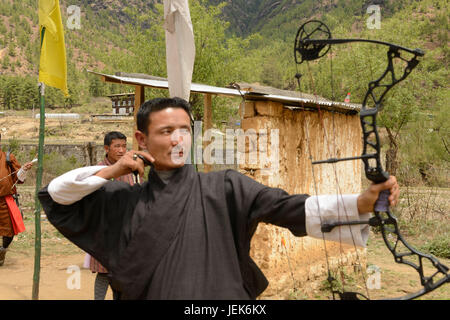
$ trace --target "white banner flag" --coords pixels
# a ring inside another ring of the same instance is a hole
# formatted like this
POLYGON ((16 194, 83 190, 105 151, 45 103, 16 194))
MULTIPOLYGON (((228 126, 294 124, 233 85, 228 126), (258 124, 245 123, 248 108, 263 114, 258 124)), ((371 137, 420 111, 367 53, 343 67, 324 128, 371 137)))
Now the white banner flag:
POLYGON ((189 101, 192 77, 195 55, 195 46, 193 30, 189 9, 188 0, 164 0, 164 8, 166 44, 166 57, 169 92, 171 97, 179 97, 189 101))

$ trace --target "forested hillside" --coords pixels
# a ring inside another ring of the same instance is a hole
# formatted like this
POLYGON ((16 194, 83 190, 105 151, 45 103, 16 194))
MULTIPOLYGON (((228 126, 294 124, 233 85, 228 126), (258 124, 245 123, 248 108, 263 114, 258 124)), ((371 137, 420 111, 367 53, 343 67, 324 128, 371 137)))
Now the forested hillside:
MULTIPOLYGON (((392 155, 403 154, 403 171, 408 172, 407 166, 418 168, 423 172, 437 172, 441 183, 448 183, 448 171, 449 151, 449 126, 447 121, 450 103, 448 70, 449 56, 449 22, 450 12, 448 0, 328 0, 324 1, 308 0, 189 0, 197 50, 193 81, 213 85, 224 86, 233 81, 255 82, 283 89, 298 90, 294 75, 298 72, 303 74, 300 90, 342 101, 350 91, 352 102, 361 102, 369 81, 380 75, 386 66, 386 49, 367 44, 358 44, 335 46, 330 54, 319 61, 297 67, 294 62, 293 48, 296 31, 301 24, 311 19, 319 19, 329 26, 334 38, 365 38, 382 40, 413 48, 422 48, 427 52, 418 67, 404 82, 389 93, 380 122, 385 127, 392 155), (381 29, 367 29, 367 7, 374 4, 381 7, 381 29), (418 144, 425 146, 412 155, 402 151, 418 144)), ((48 89, 47 100, 49 107, 60 107, 87 103, 93 97, 124 91, 124 87, 101 83, 97 77, 86 74, 86 68, 109 73, 120 71, 144 73, 166 77, 162 0, 99 1, 83 0, 77 2, 81 13, 81 29, 65 28, 68 17, 67 7, 73 2, 60 0, 65 30, 70 98, 65 99, 57 90, 48 89)), ((39 49, 37 0, 0 0, 0 107, 7 110, 28 109, 37 104, 37 80, 39 49)), ((220 112, 223 101, 215 99, 215 120, 226 116, 226 112, 220 112)), ((200 104, 195 94, 192 98, 194 106, 200 104)), ((199 118, 201 110, 197 108, 199 118)))
MULTIPOLYGON (((85 74, 83 69, 108 70, 116 70, 115 61, 109 57, 116 51, 126 55, 128 25, 132 20, 130 10, 138 10, 145 12, 156 10, 152 1, 128 1, 125 7, 121 1, 97 1, 83 0, 76 3, 80 6, 81 18, 81 28, 71 30, 67 28, 67 6, 73 4, 69 1, 60 1, 61 9, 65 31, 65 38, 67 54, 69 87, 71 97, 65 101, 61 95, 55 90, 49 89, 48 100, 50 105, 58 105, 88 102, 89 97, 96 94, 96 79, 85 74)), ((39 61, 38 1, 30 0, 18 1, 0 0, 0 72, 3 76, 0 82, 0 88, 3 92, 4 108, 9 109, 30 108, 37 98, 35 93, 39 61), (16 91, 24 91, 28 94, 17 96, 16 91)))

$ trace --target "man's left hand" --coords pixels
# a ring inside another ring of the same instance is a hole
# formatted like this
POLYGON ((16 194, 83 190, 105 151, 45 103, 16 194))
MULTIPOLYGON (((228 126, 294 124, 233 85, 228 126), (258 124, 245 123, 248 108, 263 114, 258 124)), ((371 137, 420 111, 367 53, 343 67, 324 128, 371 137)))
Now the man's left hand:
POLYGON ((376 184, 372 184, 367 190, 360 194, 357 200, 357 205, 359 213, 360 214, 371 212, 373 212, 375 203, 379 197, 379 193, 384 190, 390 190, 390 195, 388 198, 390 206, 395 206, 398 202, 400 192, 396 177, 391 175, 388 180, 383 183, 376 184))

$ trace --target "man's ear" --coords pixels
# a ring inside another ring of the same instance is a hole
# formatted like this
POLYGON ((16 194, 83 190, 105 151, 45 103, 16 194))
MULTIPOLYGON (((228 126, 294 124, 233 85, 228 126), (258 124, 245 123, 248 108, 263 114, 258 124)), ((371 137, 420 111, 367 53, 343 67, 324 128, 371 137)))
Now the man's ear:
POLYGON ((104 144, 104 149, 106 153, 107 155, 109 151, 109 146, 105 145, 104 144))
POLYGON ((147 136, 142 132, 138 130, 135 132, 135 136, 140 150, 147 150, 147 136))

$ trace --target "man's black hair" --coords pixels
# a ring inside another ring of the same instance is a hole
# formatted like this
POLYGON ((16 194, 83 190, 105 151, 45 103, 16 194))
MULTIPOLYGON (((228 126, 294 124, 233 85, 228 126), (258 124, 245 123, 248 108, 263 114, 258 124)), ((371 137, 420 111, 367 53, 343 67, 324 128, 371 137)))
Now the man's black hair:
POLYGON ((108 133, 107 133, 104 138, 104 146, 110 146, 112 142, 114 139, 127 140, 127 137, 122 133, 117 131, 113 131, 108 133))
POLYGON ((139 110, 137 114, 137 129, 143 133, 148 134, 148 128, 150 121, 150 116, 151 112, 159 111, 168 108, 180 108, 185 110, 192 122, 191 107, 189 103, 185 100, 181 98, 176 97, 172 98, 157 98, 149 100, 143 103, 139 110))

